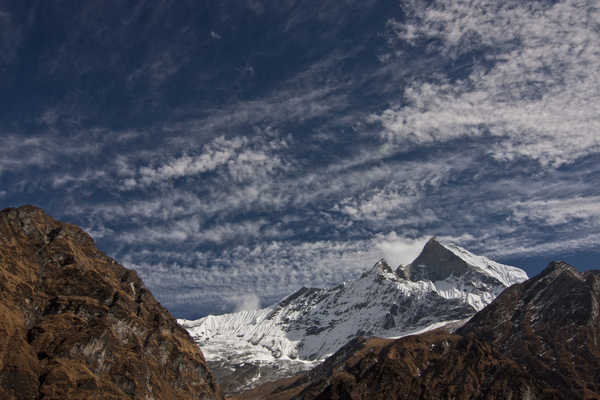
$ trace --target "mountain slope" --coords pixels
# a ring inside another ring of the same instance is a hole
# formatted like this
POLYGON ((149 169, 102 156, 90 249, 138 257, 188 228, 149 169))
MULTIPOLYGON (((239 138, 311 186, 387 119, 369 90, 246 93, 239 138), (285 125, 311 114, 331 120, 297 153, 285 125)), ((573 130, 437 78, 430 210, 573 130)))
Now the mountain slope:
POLYGON ((600 271, 578 272, 570 265, 560 262, 550 264, 541 274, 530 280, 507 289, 491 304, 478 313, 454 334, 439 330, 396 340, 362 339, 351 342, 323 364, 309 373, 295 378, 283 384, 273 384, 267 388, 260 388, 239 398, 256 399, 413 399, 468 398, 491 399, 507 398, 526 399, 600 399, 600 271))
POLYGON ((76 226, 56 221, 35 207, 25 206, 16 209, 6 209, 0 212, 0 313, 0 398, 9 400, 28 399, 221 399, 222 395, 206 365, 202 353, 175 320, 154 298, 134 271, 127 270, 98 250, 89 236, 76 226))
POLYGON ((401 337, 466 319, 489 303, 509 285, 527 279, 525 272, 517 268, 496 263, 484 257, 478 257, 457 246, 443 245, 433 238, 425 246, 418 258, 408 266, 394 270, 382 259, 359 278, 330 289, 315 289, 303 288, 276 305, 265 309, 218 316, 209 316, 196 321, 179 321, 202 348, 211 366, 222 380, 237 383, 226 387, 225 391, 237 391, 280 376, 288 376, 296 371, 310 368, 354 338, 361 336, 401 337))

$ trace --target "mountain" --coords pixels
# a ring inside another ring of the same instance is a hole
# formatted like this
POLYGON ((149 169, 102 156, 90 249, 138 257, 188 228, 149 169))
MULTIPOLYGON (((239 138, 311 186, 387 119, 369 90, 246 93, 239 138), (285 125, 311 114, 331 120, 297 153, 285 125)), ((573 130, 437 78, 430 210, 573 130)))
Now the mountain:
POLYGON ((505 399, 600 399, 600 271, 579 272, 573 267, 563 262, 553 262, 538 276, 508 289, 453 334, 441 329, 396 340, 374 339, 355 339, 314 370, 283 382, 273 383, 242 395, 239 399, 398 399, 448 399, 452 398, 505 399))
POLYGON ((134 271, 126 269, 97 249, 91 237, 76 226, 56 221, 41 210, 30 205, 14 209, 5 209, 0 212, 0 313, 0 398, 8 400, 47 399, 223 399, 222 394, 207 366, 202 354, 187 333, 155 299, 134 271))
POLYGON ((470 253, 460 247, 441 243, 433 238, 424 247, 420 255, 409 265, 393 269, 382 259, 356 280, 344 283, 336 287, 324 289, 303 288, 274 306, 259 310, 207 317, 194 321, 179 320, 203 350, 211 367, 227 392, 236 392, 279 377, 289 376, 296 372, 314 367, 354 338, 361 336, 400 337, 432 329, 449 324, 460 324, 488 304, 507 287, 527 279, 525 272, 470 253))

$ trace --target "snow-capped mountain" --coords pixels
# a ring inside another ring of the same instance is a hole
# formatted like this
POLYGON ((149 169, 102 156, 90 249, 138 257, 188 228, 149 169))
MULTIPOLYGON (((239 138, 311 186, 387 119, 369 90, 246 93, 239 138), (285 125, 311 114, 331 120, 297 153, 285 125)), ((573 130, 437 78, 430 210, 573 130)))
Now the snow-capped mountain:
POLYGON ((420 254, 411 264, 393 269, 382 259, 357 279, 327 289, 302 288, 279 303, 267 308, 217 316, 209 316, 195 321, 179 320, 202 349, 216 375, 228 375, 243 384, 230 390, 241 389, 271 378, 284 376, 299 370, 310 368, 357 336, 399 337, 428 330, 454 322, 458 323, 470 317, 488 304, 507 287, 527 279, 526 273, 521 269, 497 263, 484 257, 475 255, 462 248, 431 239, 420 254))

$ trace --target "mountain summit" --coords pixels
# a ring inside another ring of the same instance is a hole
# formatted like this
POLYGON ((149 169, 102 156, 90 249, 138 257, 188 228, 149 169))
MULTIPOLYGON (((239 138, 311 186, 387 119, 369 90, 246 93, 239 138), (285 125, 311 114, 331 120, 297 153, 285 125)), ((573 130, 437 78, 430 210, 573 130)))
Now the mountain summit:
POLYGON ((56 221, 36 207, 24 206, 16 209, 6 209, 0 212, 0 343, 0 398, 4 400, 47 399, 222 399, 221 393, 206 365, 203 355, 187 333, 155 299, 134 271, 126 269, 97 249, 91 237, 76 226, 56 221))
POLYGON ((459 324, 489 303, 508 286, 527 279, 525 272, 517 268, 500 264, 481 256, 477 256, 457 246, 442 244, 433 238, 427 244, 420 255, 408 266, 394 270, 383 258, 356 279, 331 288, 321 289, 302 288, 281 302, 265 309, 215 316, 210 316, 194 321, 179 320, 203 349, 213 371, 225 381, 240 383, 223 388, 227 391, 233 392, 261 382, 312 367, 358 336, 399 337, 425 331, 451 323, 459 324))
POLYGON ((441 281, 453 277, 457 277, 472 274, 479 275, 482 280, 486 278, 496 280, 507 287, 527 279, 525 272, 517 268, 500 264, 485 257, 475 255, 460 247, 450 244, 443 244, 435 238, 430 238, 417 258, 407 266, 401 266, 395 271, 399 276, 412 281, 441 281))
POLYGON ((406 279, 414 281, 428 280, 433 281, 439 281, 447 278, 452 275, 457 276, 463 275, 469 270, 469 266, 466 261, 459 257, 448 248, 444 246, 433 237, 427 242, 419 256, 410 264, 406 266, 400 266, 397 270, 398 275, 402 276, 406 279))

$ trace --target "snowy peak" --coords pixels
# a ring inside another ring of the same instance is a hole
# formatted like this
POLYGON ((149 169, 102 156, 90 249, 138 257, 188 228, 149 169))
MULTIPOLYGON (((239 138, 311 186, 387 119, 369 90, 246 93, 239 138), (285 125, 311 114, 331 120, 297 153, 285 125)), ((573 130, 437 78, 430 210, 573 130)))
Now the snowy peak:
POLYGON ((525 272, 518 268, 498 263, 485 257, 473 254, 461 247, 450 244, 443 244, 433 237, 427 243, 418 257, 409 265, 399 267, 396 272, 399 276, 412 281, 430 281, 435 282, 474 274, 483 276, 488 280, 494 280, 506 287, 523 281, 528 278, 525 272))
POLYGON ((506 287, 512 286, 513 284, 520 283, 528 279, 528 277, 525 271, 519 268, 499 263, 483 256, 479 256, 472 253, 459 246, 447 244, 445 247, 466 262, 474 272, 484 275, 496 280, 506 287))

